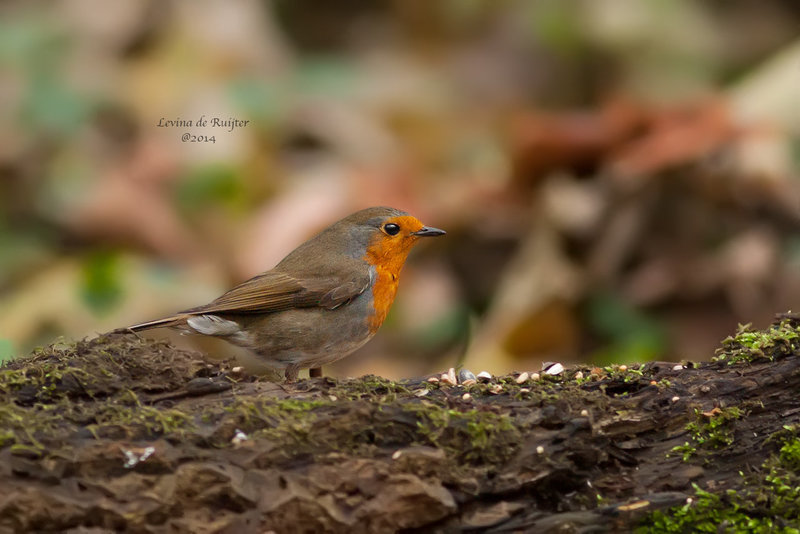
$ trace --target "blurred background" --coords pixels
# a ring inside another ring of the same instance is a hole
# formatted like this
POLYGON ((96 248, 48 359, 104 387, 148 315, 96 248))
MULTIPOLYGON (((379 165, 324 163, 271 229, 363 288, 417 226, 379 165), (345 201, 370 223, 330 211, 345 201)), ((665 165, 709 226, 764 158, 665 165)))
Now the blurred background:
MULTIPOLYGON (((406 266, 395 307, 377 337, 357 353, 325 370, 339 376, 374 373, 393 378, 420 375, 462 363, 474 371, 538 370, 542 361, 611 363, 710 358, 719 341, 745 321, 760 327, 800 302, 800 204, 798 172, 800 157, 800 3, 789 0, 691 2, 687 0, 354 0, 120 0, 6 1, 0 5, 0 360, 21 355, 59 338, 78 339, 208 302, 233 285, 267 269, 316 231, 363 206, 386 205, 404 209, 449 235, 417 246, 406 266), (193 120, 249 121, 241 127, 159 127, 167 121, 193 120), (213 142, 182 142, 184 133, 215 138, 213 142)), ((177 341, 226 359, 235 353, 231 346, 181 338, 177 341)))

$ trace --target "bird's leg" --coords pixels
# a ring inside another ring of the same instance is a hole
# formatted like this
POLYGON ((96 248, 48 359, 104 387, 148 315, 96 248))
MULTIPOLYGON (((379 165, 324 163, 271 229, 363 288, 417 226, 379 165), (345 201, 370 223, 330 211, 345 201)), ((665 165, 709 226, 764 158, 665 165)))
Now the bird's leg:
POLYGON ((309 377, 312 378, 319 378, 323 376, 323 373, 321 365, 320 367, 313 367, 309 369, 309 377))

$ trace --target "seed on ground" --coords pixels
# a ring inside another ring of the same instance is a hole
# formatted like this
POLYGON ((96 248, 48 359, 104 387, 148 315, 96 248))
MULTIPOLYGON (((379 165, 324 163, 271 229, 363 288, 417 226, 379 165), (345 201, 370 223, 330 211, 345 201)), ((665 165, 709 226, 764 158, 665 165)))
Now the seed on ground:
POLYGON ((474 384, 476 377, 470 370, 466 369, 461 369, 458 374, 459 382, 463 384, 469 380, 472 380, 474 384))
POLYGON ((477 375, 477 379, 484 382, 488 381, 492 379, 492 375, 488 372, 486 371, 482 371, 477 375))
POLYGON ((458 382, 455 370, 455 368, 450 367, 447 373, 450 382, 455 386, 458 382))
POLYGON ((551 375, 557 375, 563 372, 564 368, 562 364, 560 363, 553 363, 551 364, 545 368, 545 373, 551 375))

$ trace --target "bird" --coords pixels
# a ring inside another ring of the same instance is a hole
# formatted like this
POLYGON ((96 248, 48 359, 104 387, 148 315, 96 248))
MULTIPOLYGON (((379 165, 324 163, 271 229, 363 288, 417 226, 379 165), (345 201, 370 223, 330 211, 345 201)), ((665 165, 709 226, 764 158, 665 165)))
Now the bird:
POLYGON ((356 212, 334 223, 296 248, 274 267, 234 287, 210 303, 182 311, 167 317, 130 326, 121 330, 134 332, 163 327, 173 328, 184 332, 216 337, 251 351, 268 367, 284 373, 285 382, 295 382, 301 369, 310 368, 310 376, 322 376, 321 367, 346 357, 371 339, 385 320, 397 292, 400 273, 412 248, 421 238, 445 235, 445 230, 426 226, 407 212, 388 207, 370 207, 356 212))

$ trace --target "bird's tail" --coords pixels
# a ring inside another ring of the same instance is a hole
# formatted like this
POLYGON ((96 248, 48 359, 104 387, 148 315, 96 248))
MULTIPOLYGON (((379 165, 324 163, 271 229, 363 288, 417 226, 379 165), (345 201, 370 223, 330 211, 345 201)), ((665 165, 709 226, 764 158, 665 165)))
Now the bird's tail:
POLYGON ((175 315, 169 317, 137 324, 130 326, 117 329, 112 332, 117 333, 125 333, 136 332, 155 328, 176 327, 180 327, 186 324, 187 315, 175 315))

